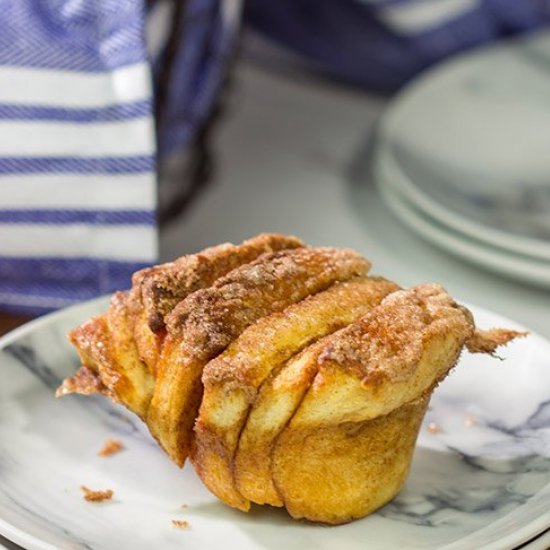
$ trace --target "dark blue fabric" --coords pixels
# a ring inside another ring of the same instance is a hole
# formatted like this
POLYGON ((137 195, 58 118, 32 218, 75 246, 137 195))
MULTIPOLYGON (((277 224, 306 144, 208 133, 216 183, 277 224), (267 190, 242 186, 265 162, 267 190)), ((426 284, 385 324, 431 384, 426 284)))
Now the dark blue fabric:
POLYGON ((61 210, 51 210, 39 209, 31 210, 13 209, 11 210, 0 210, 0 223, 21 224, 84 224, 91 225, 140 224, 138 225, 146 224, 153 225, 156 221, 154 213, 149 210, 72 210, 65 209, 61 210))
MULTIPOLYGON (((238 20, 231 20, 226 14, 223 6, 235 0, 188 0, 181 16, 181 39, 177 46, 166 102, 165 118, 160 126, 162 130, 159 139, 159 153, 164 156, 189 143, 208 116, 217 94, 227 68, 228 61, 233 52, 233 48, 239 27, 238 20)), ((165 60, 162 54, 152 67, 157 75, 165 60)))
POLYGON ((394 91, 423 69, 444 58, 466 49, 478 46, 510 34, 534 30, 550 23, 550 0, 479 0, 475 8, 424 32, 408 35, 397 32, 384 22, 381 12, 389 6, 412 4, 417 0, 382 0, 371 4, 353 0, 280 0, 272 2, 261 0, 250 0, 246 3, 245 22, 281 45, 309 59, 315 68, 336 77, 358 85, 385 92, 394 91))
POLYGON ((143 2, 122 0, 20 0, 0 0, 0 65, 63 69, 94 72, 122 67, 142 60, 144 47, 135 47, 136 43, 144 44, 143 27, 144 9, 143 2))
MULTIPOLYGON (((85 282, 94 287, 94 292, 106 292, 113 289, 102 287, 98 281, 103 278, 106 272, 115 273, 118 278, 121 273, 128 278, 121 288, 128 287, 130 280, 129 276, 135 271, 146 266, 142 263, 111 260, 104 260, 98 261, 92 258, 82 257, 63 258, 59 257, 43 257, 25 258, 6 256, 0 256, 0 283, 4 289, 9 287, 23 290, 22 284, 26 286, 28 281, 34 281, 36 288, 41 285, 40 280, 48 281, 50 285, 56 286, 59 290, 58 295, 62 295, 62 289, 74 282, 85 282)), ((86 288, 76 291, 86 293, 86 288)))
POLYGON ((152 107, 152 102, 148 100, 125 104, 115 105, 97 108, 81 108, 57 107, 34 105, 10 104, 0 103, 0 120, 37 120, 55 122, 95 123, 119 121, 145 117, 151 113, 152 107))
POLYGON ((0 301, 3 311, 26 314, 34 316, 81 301, 90 299, 117 289, 129 288, 132 273, 147 266, 143 263, 84 258, 24 258, 0 257, 0 301))
POLYGON ((0 157, 0 175, 15 174, 50 173, 61 173, 84 174, 94 173, 101 174, 117 174, 149 172, 155 168, 155 161, 153 156, 137 156, 135 157, 92 157, 88 158, 80 157, 0 157))

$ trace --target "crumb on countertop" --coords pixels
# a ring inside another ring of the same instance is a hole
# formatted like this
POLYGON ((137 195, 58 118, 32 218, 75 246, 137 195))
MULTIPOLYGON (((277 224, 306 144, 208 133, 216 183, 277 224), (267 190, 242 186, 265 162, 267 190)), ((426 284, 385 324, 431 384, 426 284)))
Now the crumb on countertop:
POLYGON ((87 487, 83 485, 80 487, 84 495, 84 499, 89 502, 101 502, 106 500, 110 500, 113 497, 114 491, 109 489, 107 490, 92 490, 87 487))
POLYGON ((101 449, 98 453, 98 456, 103 457, 108 457, 119 452, 124 449, 124 445, 118 440, 112 438, 108 438, 101 449))
POLYGON ((174 527, 182 529, 188 529, 190 528, 190 524, 187 521, 183 520, 172 520, 172 523, 173 527, 174 527))
POLYGON ((186 509, 188 508, 188 504, 182 504, 181 507, 181 509, 186 509))
POLYGON ((443 431, 441 427, 439 425, 434 422, 430 422, 427 427, 427 429, 430 433, 435 434, 440 433, 443 431))

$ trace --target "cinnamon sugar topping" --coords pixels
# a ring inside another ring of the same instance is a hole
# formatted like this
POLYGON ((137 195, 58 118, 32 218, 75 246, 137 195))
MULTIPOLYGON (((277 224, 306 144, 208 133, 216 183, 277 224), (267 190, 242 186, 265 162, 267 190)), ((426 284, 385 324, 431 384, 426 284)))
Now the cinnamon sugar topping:
POLYGON ((207 360, 222 350, 246 328, 259 319, 284 308, 328 287, 335 282, 366 274, 370 266, 369 262, 353 251, 328 248, 303 248, 266 254, 255 261, 234 270, 228 275, 217 280, 212 287, 195 292, 182 301, 166 318, 169 334, 174 337, 183 336, 182 350, 189 355, 207 360))
POLYGON ((341 332, 319 357, 319 365, 331 363, 343 368, 356 372, 365 386, 378 384, 385 380, 404 381, 411 375, 422 354, 424 341, 430 334, 459 332, 463 341, 473 332, 473 325, 470 319, 439 284, 425 284, 404 291, 398 291, 387 296, 377 308, 357 322, 341 332))
POLYGON ((141 300, 148 316, 150 328, 156 332, 164 328, 164 317, 184 298, 197 290, 208 287, 235 268, 253 261, 263 254, 282 250, 302 247, 303 243, 295 237, 276 234, 261 234, 238 245, 234 245, 227 243, 206 249, 196 254, 184 256, 173 262, 138 272, 133 279, 133 286, 138 289, 136 299, 141 300))

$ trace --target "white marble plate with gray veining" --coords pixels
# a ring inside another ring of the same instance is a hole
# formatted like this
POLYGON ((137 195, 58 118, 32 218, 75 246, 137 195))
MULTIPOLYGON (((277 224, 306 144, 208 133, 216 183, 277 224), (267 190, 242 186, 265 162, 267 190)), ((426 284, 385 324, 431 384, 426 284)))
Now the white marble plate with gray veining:
MULTIPOLYGON (((400 496, 370 517, 343 526, 330 528, 291 520, 283 510, 255 507, 248 515, 226 507, 209 494, 189 466, 180 470, 171 463, 133 417, 104 399, 70 396, 56 401, 54 391, 62 378, 76 370, 78 359, 64 337, 68 329, 106 307, 104 299, 59 312, 29 324, 2 338, 0 348, 0 534, 28 549, 146 550, 151 548, 234 549, 366 549, 512 549, 550 527, 550 343, 535 335, 516 342, 500 353, 502 360, 464 354, 457 368, 436 391, 421 431, 410 477, 400 496), (114 489, 114 500, 97 505, 84 501, 79 487, 84 484, 93 489, 114 489), (127 449, 109 458, 99 458, 97 452, 109 436, 120 439, 127 449), (182 530, 171 526, 171 519, 188 520, 191 529, 182 530), (434 421, 443 431, 433 434, 425 427, 434 421)), ((473 307, 478 325, 517 327, 515 323, 473 307)))
POLYGON ((455 57, 422 75, 400 93, 385 113, 377 136, 385 159, 379 162, 378 171, 392 179, 410 201, 439 222, 466 236, 510 252, 550 262, 550 110, 548 100, 550 92, 550 32, 545 31, 534 35, 509 40, 455 57))

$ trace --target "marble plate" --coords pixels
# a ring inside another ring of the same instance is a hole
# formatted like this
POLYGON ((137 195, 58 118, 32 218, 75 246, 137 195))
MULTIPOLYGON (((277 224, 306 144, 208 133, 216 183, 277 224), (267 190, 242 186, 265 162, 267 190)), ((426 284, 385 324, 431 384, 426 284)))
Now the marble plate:
MULTIPOLYGON (((105 299, 68 309, 28 324, 3 338, 0 347, 0 534, 28 549, 106 549, 194 548, 350 549, 369 548, 386 549, 510 549, 544 532, 550 525, 550 344, 534 334, 501 351, 501 360, 464 354, 458 367, 436 391, 420 435, 409 480, 398 498, 368 518, 333 528, 292 521, 283 510, 255 507, 248 515, 225 507, 206 491, 189 466, 179 471, 162 453, 136 420, 104 399, 72 396, 57 401, 52 394, 62 378, 75 370, 78 360, 64 338, 68 329, 105 307, 105 299), (114 489, 113 501, 94 505, 83 500, 79 487, 83 484, 95 489, 114 489), (108 436, 123 440, 126 450, 109 458, 99 458, 96 453, 108 436), (191 527, 185 531, 171 526, 171 519, 187 520, 191 527), (428 422, 436 422, 442 431, 434 434, 426 429, 428 422)), ((478 325, 517 327, 515 323, 474 307, 478 325)))
POLYGON ((411 201, 441 223, 488 244, 541 259, 550 260, 550 131, 550 110, 546 99, 550 91, 550 32, 546 31, 538 34, 511 40, 461 55, 428 71, 401 92, 385 113, 379 129, 378 140, 384 147, 385 161, 379 165, 382 171, 391 170, 391 176, 411 201))
POLYGON ((406 225, 422 237, 439 247, 454 255, 486 268, 503 276, 524 281, 544 287, 550 288, 550 263, 525 256, 511 253, 459 233, 444 225, 421 210, 394 184, 394 180, 387 180, 380 178, 378 187, 384 201, 393 213, 406 225))

